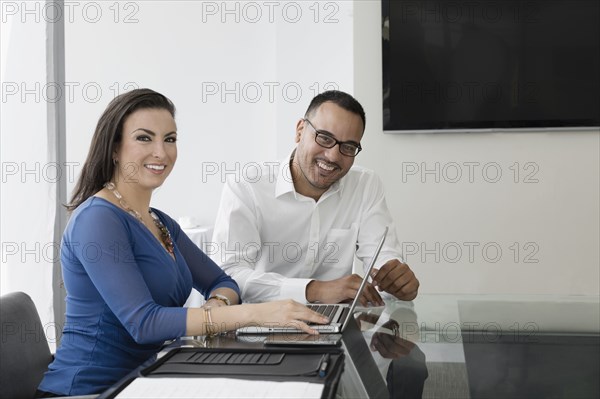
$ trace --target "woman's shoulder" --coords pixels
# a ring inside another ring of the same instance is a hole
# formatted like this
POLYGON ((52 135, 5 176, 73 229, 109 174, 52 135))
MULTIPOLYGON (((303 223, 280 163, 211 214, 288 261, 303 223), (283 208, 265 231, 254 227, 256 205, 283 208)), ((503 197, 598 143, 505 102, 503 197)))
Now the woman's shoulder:
MULTIPOLYGON (((122 251, 128 251, 136 245, 137 238, 141 233, 140 223, 132 216, 111 202, 99 197, 90 197, 78 206, 72 213, 62 237, 62 244, 63 256, 70 260, 82 251, 97 251, 94 253, 127 253, 122 251)), ((86 252, 81 256, 89 256, 86 252)))
POLYGON ((71 230, 77 226, 85 228, 91 227, 96 228, 110 224, 120 224, 118 225, 128 224, 127 219, 129 215, 121 209, 107 200, 96 196, 92 196, 79 205, 72 213, 68 224, 67 229, 71 230))
POLYGON ((79 205, 73 212, 70 219, 76 218, 81 215, 91 216, 94 215, 106 215, 113 214, 118 216, 122 213, 125 213, 121 209, 109 201, 103 198, 96 196, 91 196, 86 200, 79 205))

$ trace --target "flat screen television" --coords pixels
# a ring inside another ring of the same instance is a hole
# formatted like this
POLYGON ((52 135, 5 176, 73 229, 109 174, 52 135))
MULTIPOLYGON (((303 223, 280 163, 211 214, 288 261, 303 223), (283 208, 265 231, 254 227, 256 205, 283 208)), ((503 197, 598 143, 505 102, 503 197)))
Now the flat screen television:
POLYGON ((573 1, 569 0, 505 1, 382 0, 383 66, 383 122, 385 132, 502 131, 508 129, 537 130, 594 129, 600 126, 600 0, 573 1))

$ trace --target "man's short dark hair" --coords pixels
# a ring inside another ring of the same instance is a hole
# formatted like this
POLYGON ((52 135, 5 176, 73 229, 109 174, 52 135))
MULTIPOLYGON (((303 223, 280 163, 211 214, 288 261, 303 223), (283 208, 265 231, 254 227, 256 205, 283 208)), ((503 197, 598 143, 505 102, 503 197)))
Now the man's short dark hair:
POLYGON ((304 116, 307 117, 321 105, 326 102, 331 102, 350 112, 360 116, 363 123, 363 133, 366 126, 366 118, 364 110, 361 104, 352 96, 344 92, 335 90, 326 91, 313 98, 304 116))

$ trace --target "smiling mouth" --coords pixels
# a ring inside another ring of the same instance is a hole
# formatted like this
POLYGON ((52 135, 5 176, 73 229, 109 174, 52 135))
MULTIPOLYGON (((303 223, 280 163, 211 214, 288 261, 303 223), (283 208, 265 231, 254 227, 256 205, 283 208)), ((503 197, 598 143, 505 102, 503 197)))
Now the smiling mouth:
POLYGON ((150 171, 155 171, 160 172, 165 170, 166 166, 166 165, 147 164, 143 166, 147 167, 145 168, 152 170, 150 171))
POLYGON ((337 168, 336 165, 332 164, 319 160, 316 163, 317 167, 322 170, 328 173, 331 172, 332 172, 337 168))

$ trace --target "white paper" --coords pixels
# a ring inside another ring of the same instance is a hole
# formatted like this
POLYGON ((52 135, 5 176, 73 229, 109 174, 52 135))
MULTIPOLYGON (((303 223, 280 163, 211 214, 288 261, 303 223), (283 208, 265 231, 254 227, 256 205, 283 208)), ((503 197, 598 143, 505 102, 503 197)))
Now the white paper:
POLYGON ((179 399, 214 398, 320 398, 324 388, 323 384, 304 382, 280 382, 223 378, 137 378, 118 394, 117 398, 126 398, 130 399, 143 398, 175 398, 179 399))

